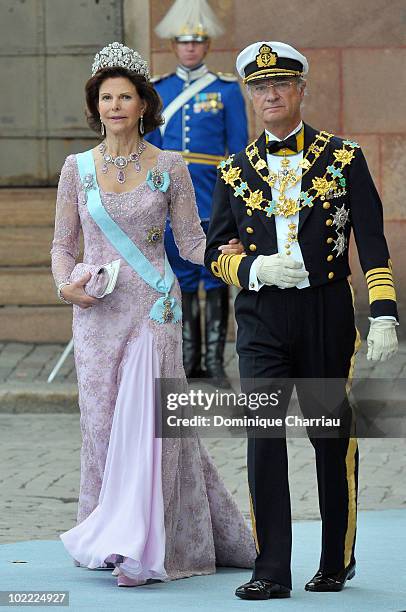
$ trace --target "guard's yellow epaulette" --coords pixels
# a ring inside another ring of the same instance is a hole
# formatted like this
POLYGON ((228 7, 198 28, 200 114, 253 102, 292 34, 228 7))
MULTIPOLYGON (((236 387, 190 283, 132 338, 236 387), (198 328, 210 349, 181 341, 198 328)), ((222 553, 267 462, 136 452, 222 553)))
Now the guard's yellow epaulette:
POLYGON ((230 82, 234 82, 238 81, 238 77, 234 74, 233 73, 215 72, 215 73, 218 77, 220 79, 223 81, 230 82))
POLYGON ((157 75, 153 76, 150 80, 150 82, 154 84, 168 77, 173 75, 175 73, 166 73, 162 75, 157 75))

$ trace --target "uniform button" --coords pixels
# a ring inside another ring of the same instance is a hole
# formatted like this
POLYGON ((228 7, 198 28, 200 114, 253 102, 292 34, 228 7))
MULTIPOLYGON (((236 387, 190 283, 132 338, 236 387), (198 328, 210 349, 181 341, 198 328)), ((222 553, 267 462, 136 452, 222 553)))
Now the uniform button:
POLYGON ((328 255, 327 257, 327 261, 329 262, 333 260, 334 259, 333 255, 328 255))
POLYGON ((331 226, 333 222, 333 220, 331 219, 327 219, 326 222, 326 226, 331 226))
POLYGON ((324 202, 323 204, 323 208, 327 210, 328 209, 329 209, 331 205, 330 202, 324 202))
POLYGON ((250 244, 249 247, 250 251, 254 252, 255 251, 257 250, 257 246, 254 244, 250 244))
POLYGON ((191 107, 190 106, 189 104, 185 104, 184 106, 185 110, 187 110, 191 107))
POLYGON ((252 234, 254 233, 254 229, 252 227, 248 227, 247 226, 246 231, 248 234, 252 234))
POLYGON ((255 283, 253 282, 250 283, 250 288, 255 288, 255 283))
POLYGON ((252 210, 248 208, 246 210, 247 215, 252 216, 252 210))
POLYGON ((333 242, 333 238, 332 237, 328 237, 326 241, 328 243, 326 244, 331 244, 333 242))
POLYGON ((190 150, 185 148, 184 151, 184 153, 189 153, 190 151, 190 150))
POLYGON ((330 280, 334 278, 334 272, 330 272, 328 275, 328 279, 330 279, 330 280))
POLYGON ((190 126, 185 126, 185 130, 186 132, 190 131, 190 126))
POLYGON ((189 137, 185 137, 185 143, 189 143, 190 142, 190 138, 189 137))
POLYGON ((291 251, 287 250, 285 251, 286 255, 289 255, 287 256, 291 255, 291 251))
POLYGON ((190 115, 185 115, 185 120, 187 120, 185 121, 190 120, 190 115))

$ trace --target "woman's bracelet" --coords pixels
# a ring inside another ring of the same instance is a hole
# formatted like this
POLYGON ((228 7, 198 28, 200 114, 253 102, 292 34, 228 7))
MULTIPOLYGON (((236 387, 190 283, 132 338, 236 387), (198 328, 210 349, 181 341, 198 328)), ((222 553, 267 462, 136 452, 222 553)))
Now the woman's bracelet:
POLYGON ((64 287, 71 284, 70 282, 61 282, 57 287, 57 295, 60 300, 67 304, 72 304, 72 303, 65 299, 62 294, 61 292, 64 287))

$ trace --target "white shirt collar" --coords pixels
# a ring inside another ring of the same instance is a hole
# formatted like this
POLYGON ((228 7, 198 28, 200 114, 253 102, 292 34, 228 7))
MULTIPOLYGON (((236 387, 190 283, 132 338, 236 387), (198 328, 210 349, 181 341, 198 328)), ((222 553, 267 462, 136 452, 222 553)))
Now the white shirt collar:
MULTIPOLYGON (((284 140, 294 134, 295 134, 301 130, 303 125, 303 121, 301 120, 297 127, 290 133, 284 138, 284 140)), ((279 141, 283 140, 281 139, 265 129, 265 131, 268 137, 269 142, 270 141, 274 140, 275 141, 279 141)))
POLYGON ((190 82, 195 80, 203 76, 208 72, 208 68, 205 64, 201 64, 201 65, 193 69, 189 69, 179 64, 176 69, 176 75, 184 81, 190 82))

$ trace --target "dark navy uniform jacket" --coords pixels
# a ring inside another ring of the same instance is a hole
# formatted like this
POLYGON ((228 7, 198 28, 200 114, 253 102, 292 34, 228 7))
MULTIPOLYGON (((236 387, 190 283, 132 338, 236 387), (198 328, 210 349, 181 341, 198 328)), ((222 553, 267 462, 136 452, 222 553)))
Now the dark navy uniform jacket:
MULTIPOLYGON (((146 140, 162 149, 181 151, 187 164, 193 181, 200 218, 207 221, 210 217, 212 197, 217 175, 217 164, 230 154, 241 150, 247 143, 247 123, 244 99, 235 76, 216 73, 216 79, 201 91, 197 93, 174 114, 169 120, 162 138, 159 128, 146 136, 146 140)), ((191 71, 178 66, 176 73, 153 79, 155 87, 162 99, 165 108, 183 91, 199 78, 210 72, 207 66, 203 65, 191 71)))
MULTIPOLYGON (((304 156, 308 156, 310 167, 301 177, 301 209, 299 213, 298 239, 311 286, 315 287, 347 277, 350 273, 349 260, 349 236, 353 230, 361 265, 368 285, 371 316, 397 316, 396 298, 390 257, 383 231, 383 214, 381 202, 359 145, 324 132, 320 132, 305 124, 304 133, 304 156)), ((251 265, 259 254, 270 255, 278 252, 274 214, 270 214, 269 203, 273 200, 271 187, 267 181, 266 140, 264 132, 258 140, 220 165, 213 200, 213 210, 207 237, 205 264, 212 273, 226 282, 243 288, 248 301, 251 293, 249 276, 251 265), (222 255, 217 246, 238 235, 245 247, 246 255, 222 255)))

